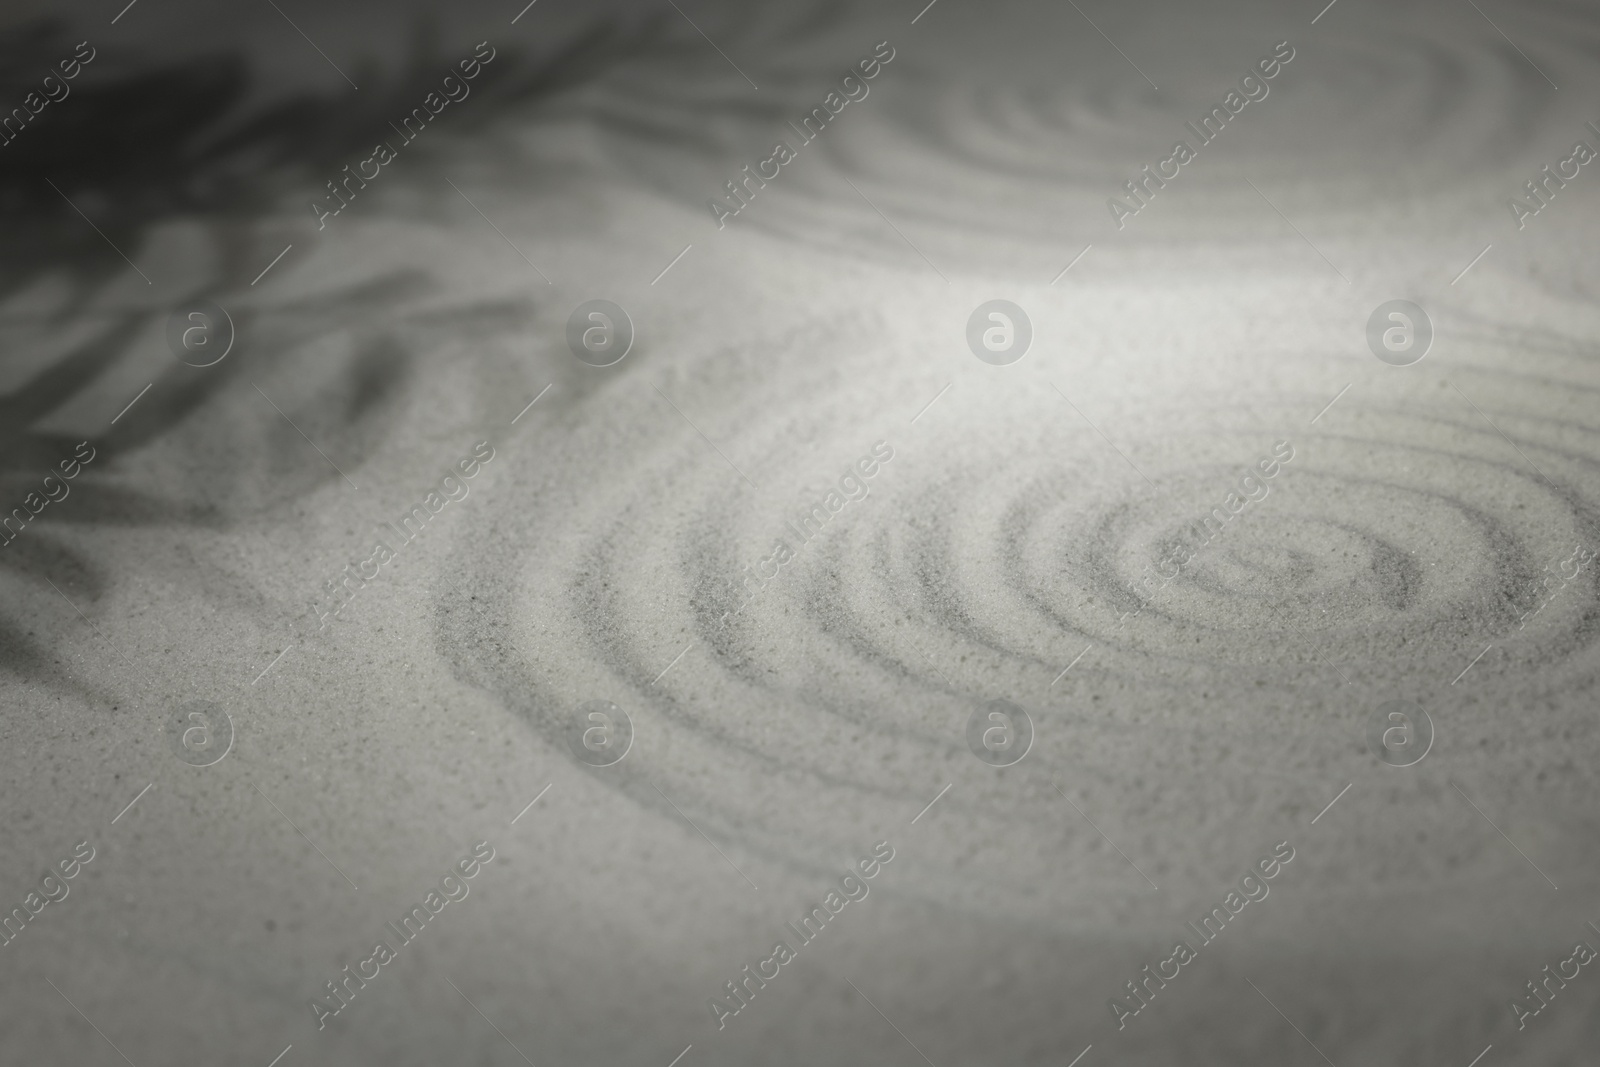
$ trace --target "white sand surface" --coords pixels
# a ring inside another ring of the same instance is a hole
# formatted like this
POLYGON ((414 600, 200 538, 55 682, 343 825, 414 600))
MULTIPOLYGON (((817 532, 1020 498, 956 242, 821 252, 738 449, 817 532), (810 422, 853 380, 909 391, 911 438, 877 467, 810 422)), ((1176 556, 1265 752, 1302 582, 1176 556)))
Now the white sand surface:
MULTIPOLYGON (((547 92, 455 104, 322 231, 306 205, 354 152, 269 185, 265 202, 167 212, 117 242, 136 265, 61 253, 9 283, 0 313, 13 448, 3 485, 18 502, 79 439, 99 450, 70 493, 0 551, 5 643, 0 903, 21 900, 82 839, 97 855, 0 955, 0 1062, 165 1063, 300 1064, 631 1064, 836 1064, 1055 1064, 1266 1064, 1458 1064, 1592 1064, 1600 983, 1587 968, 1521 1030, 1509 1004, 1581 939, 1599 948, 1596 565, 1550 583, 1577 549, 1600 550, 1596 173, 1586 166, 1520 231, 1506 201, 1594 134, 1600 20, 1581 4, 1379 4, 1194 6, 966 4, 690 7, 613 13, 593 62, 547 92), (706 203, 883 40, 894 60, 722 230, 706 203), (1269 87, 1120 230, 1105 203, 1285 40, 1295 50, 1269 87), (311 1002, 481 840, 496 857, 321 1030, 311 1002), (326 626, 329 586, 481 442, 494 456, 326 626), (239 337, 216 367, 179 365, 163 339, 168 312, 202 295, 227 307, 239 337), (1276 445, 1293 458, 1158 592, 1142 582, 1276 445), (625 307, 637 334, 622 362, 596 369, 567 350, 567 315, 597 297, 625 307), (995 297, 1018 303, 1034 324, 1030 352, 1010 367, 980 362, 964 341, 971 310, 995 297), (1436 333, 1424 360, 1394 368, 1367 349, 1368 315, 1397 297, 1423 305, 1436 333), (989 767, 967 749, 968 718, 997 697, 1028 710, 1035 740, 1021 763, 989 767), (1392 699, 1424 708, 1435 736, 1420 764, 1387 767, 1369 749, 1368 721, 1392 699), (235 737, 221 762, 194 768, 174 754, 171 719, 194 700, 225 709, 235 737), (785 930, 881 840, 895 856, 809 945, 785 930), (1282 841, 1295 856, 1210 945, 1189 931, 1282 841), (1120 1029, 1106 1002, 1185 937, 1198 957, 1120 1029), (634 738, 620 763, 591 768, 573 755, 596 699, 626 711, 634 738), (788 529, 880 441, 894 453, 807 543, 788 529), (797 956, 720 1029, 708 1002, 782 938, 797 956), (744 607, 728 590, 782 538, 794 555, 744 607), (59 388, 22 392, 63 366, 59 388)), ((243 35, 265 99, 304 83, 342 103, 387 82, 404 28, 364 8, 286 10, 363 89, 351 92, 269 9, 167 35, 176 16, 147 0, 101 34, 113 63, 183 56, 243 35)), ((489 38, 504 76, 538 69, 594 22, 549 1, 440 11, 433 42, 441 70, 489 38)))

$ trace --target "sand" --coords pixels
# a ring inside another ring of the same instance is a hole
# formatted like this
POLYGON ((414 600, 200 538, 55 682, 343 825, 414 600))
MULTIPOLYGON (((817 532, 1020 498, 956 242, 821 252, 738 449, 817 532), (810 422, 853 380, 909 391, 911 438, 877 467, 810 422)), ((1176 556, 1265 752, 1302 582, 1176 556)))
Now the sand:
MULTIPOLYGON (((5 547, 4 900, 19 903, 83 839, 97 855, 0 955, 0 1059, 102 1063, 283 1063, 673 1063, 895 1063, 1095 1064, 1406 1063, 1588 1063, 1599 983, 1586 968, 1520 1029, 1511 1003, 1597 923, 1595 671, 1597 458, 1592 167, 1519 225, 1507 201, 1590 132, 1597 23, 1574 7, 1389 6, 1166 8, 941 3, 927 10, 686 8, 627 12, 546 91, 455 104, 322 231, 306 205, 356 152, 330 153, 262 184, 263 200, 167 211, 114 235, 150 285, 69 214, 52 224, 79 243, 13 275, 0 311, 13 413, 5 487, 18 503, 80 439, 101 450, 71 490, 5 547), (895 58, 724 227, 707 205, 884 40, 895 58), (1106 203, 1286 40, 1295 57, 1122 228, 1106 203), (312 1004, 481 840, 497 855, 324 1026, 312 1004), (229 309, 237 347, 214 368, 183 367, 165 345, 167 312, 201 294, 229 309), (615 300, 636 329, 626 358, 594 368, 567 350, 567 316, 586 299, 615 300), (1368 316, 1394 298, 1422 305, 1435 334, 1420 362, 1392 367, 1368 350, 1368 316), (967 317, 991 298, 1024 308, 1034 336, 1022 360, 996 367, 967 348, 967 317), (1027 710, 1033 742, 1019 763, 993 767, 968 750, 968 720, 997 698, 1027 710), (1371 751, 1370 723, 1397 699, 1427 712, 1433 739, 1420 763, 1391 767, 1371 751), (881 841, 896 855, 811 943, 787 929, 881 841), (209 767, 179 759, 174 722, 197 700, 227 713, 232 746, 209 767), (391 529, 481 442, 495 457, 406 544, 391 529), (1294 856, 1209 944, 1192 929, 1282 842, 1294 856), (1108 1003, 1183 938, 1197 956, 1121 1025, 1108 1003), (784 939, 796 956, 720 1028, 709 1002, 784 939), (605 767, 582 742, 594 700, 627 714, 627 754, 605 767), (879 442, 892 452, 813 536, 798 524, 879 442), (381 541, 394 555, 324 626, 330 588, 381 541), (45 367, 69 367, 59 389, 18 391, 45 367)), ((266 8, 251 56, 339 106, 389 85, 403 32, 361 10, 288 13, 363 89, 353 92, 266 8)), ((440 21, 439 70, 491 39, 505 71, 534 71, 588 25, 583 13, 468 5, 440 21)), ((141 4, 96 39, 171 57, 244 31, 219 23, 183 42, 156 32, 175 16, 141 4)))

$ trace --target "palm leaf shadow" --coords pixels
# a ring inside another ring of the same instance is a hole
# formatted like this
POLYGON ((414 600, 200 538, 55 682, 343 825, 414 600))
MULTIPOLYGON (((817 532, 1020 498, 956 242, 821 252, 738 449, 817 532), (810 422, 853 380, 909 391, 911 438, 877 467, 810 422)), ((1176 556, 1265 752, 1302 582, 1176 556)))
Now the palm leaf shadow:
MULTIPOLYGON (((287 194, 310 187, 387 131, 387 122, 436 88, 448 64, 435 54, 433 26, 419 21, 408 60, 389 78, 366 77, 358 101, 306 92, 265 104, 251 105, 254 86, 246 58, 233 52, 151 66, 134 56, 98 55, 73 84, 70 95, 41 114, 0 150, 0 219, 10 238, 0 250, 0 309, 18 305, 45 279, 63 284, 65 296, 39 315, 48 329, 85 331, 42 368, 0 391, 0 510, 19 505, 83 437, 63 432, 51 417, 88 396, 102 403, 109 379, 138 340, 163 327, 168 308, 95 311, 111 286, 126 283, 127 257, 137 264, 152 234, 165 223, 199 221, 218 268, 189 295, 223 302, 242 292, 278 242, 266 230, 287 194)), ((361 428, 347 444, 358 464, 383 440, 418 356, 412 323, 439 325, 475 321, 406 307, 433 286, 424 271, 398 269, 237 317, 238 344, 252 354, 197 373, 175 362, 140 404, 93 442, 105 455, 74 481, 68 499, 46 509, 0 549, 0 571, 45 589, 45 579, 68 589, 75 605, 89 612, 116 578, 71 527, 227 527, 239 514, 213 501, 139 485, 117 468, 116 458, 164 440, 223 391, 285 359, 296 348, 336 330, 353 334, 352 356, 341 369, 333 395, 286 409, 297 422, 361 428)), ((455 133, 479 132, 517 107, 536 104, 590 80, 655 42, 662 20, 655 17, 630 27, 596 23, 542 58, 504 50, 480 78, 455 133)), ((47 19, 0 33, 0 95, 17 100, 34 89, 52 62, 74 52, 65 22, 47 19)), ((36 637, 14 598, 0 606, 0 671, 98 699, 36 637)), ((308 465, 282 491, 306 494, 338 474, 308 465)), ((502 324, 526 318, 496 307, 502 324)))

